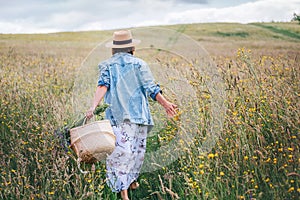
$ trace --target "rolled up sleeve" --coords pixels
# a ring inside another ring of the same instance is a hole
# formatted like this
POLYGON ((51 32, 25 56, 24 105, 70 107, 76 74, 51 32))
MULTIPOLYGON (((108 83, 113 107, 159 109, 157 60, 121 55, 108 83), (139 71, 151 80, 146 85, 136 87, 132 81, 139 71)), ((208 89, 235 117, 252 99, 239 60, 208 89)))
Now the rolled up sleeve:
POLYGON ((156 84, 152 75, 151 71, 149 67, 146 63, 143 63, 140 67, 140 78, 143 85, 143 87, 146 91, 149 96, 155 101, 156 101, 156 96, 158 93, 162 93, 161 89, 159 84, 156 84))
POLYGON ((159 84, 155 85, 150 89, 149 89, 148 93, 149 92, 151 93, 149 93, 151 98, 156 101, 156 96, 158 93, 162 93, 162 89, 161 91, 160 87, 159 84))
POLYGON ((99 64, 98 68, 99 67, 100 74, 99 72, 98 86, 106 86, 108 89, 110 86, 110 72, 108 66, 105 64, 99 64))

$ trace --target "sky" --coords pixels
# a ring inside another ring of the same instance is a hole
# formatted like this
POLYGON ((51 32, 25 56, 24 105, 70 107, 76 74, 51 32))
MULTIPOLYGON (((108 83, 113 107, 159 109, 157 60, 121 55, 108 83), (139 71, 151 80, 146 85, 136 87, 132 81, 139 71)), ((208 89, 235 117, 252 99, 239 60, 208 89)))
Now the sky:
POLYGON ((300 14, 300 0, 103 0, 4 0, 0 0, 0 33, 44 33, 68 31, 105 30, 157 25, 186 24, 191 23, 224 22, 251 23, 251 22, 290 21, 293 17, 293 13, 300 14))

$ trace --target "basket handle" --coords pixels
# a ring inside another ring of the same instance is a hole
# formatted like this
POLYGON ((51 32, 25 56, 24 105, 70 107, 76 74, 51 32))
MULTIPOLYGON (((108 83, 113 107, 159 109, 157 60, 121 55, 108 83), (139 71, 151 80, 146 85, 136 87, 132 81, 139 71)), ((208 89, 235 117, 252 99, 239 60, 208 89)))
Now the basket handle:
POLYGON ((92 118, 89 119, 85 116, 83 120, 82 125, 86 125, 88 121, 92 119, 93 118, 95 121, 96 119, 94 114, 92 118))
POLYGON ((82 125, 85 125, 86 124, 88 120, 87 117, 84 117, 84 119, 82 125))

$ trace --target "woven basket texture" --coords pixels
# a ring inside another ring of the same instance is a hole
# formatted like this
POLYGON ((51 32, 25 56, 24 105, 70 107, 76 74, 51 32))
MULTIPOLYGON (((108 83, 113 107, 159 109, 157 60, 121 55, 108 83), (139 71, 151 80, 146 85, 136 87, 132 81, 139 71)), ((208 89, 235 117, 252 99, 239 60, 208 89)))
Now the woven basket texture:
POLYGON ((89 123, 85 125, 74 128, 70 130, 71 140, 71 146, 80 160, 81 162, 90 163, 94 163, 103 160, 112 153, 115 147, 115 141, 116 139, 111 126, 109 120, 100 120, 102 121, 97 121, 89 123))

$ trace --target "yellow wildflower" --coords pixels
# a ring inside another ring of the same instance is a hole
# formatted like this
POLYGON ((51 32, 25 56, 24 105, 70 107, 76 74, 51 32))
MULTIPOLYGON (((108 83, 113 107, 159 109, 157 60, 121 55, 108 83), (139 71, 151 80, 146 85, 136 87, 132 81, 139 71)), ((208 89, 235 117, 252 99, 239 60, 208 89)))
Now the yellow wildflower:
POLYGON ((291 192, 295 190, 295 189, 296 188, 292 187, 290 188, 289 188, 288 192, 291 192))
POLYGON ((209 155, 208 153, 208 158, 211 159, 213 159, 215 156, 215 154, 210 153, 209 155))

